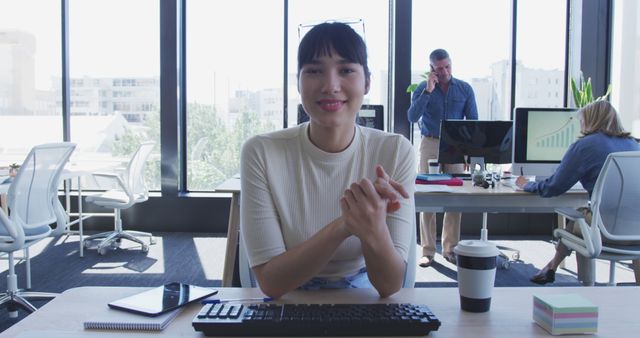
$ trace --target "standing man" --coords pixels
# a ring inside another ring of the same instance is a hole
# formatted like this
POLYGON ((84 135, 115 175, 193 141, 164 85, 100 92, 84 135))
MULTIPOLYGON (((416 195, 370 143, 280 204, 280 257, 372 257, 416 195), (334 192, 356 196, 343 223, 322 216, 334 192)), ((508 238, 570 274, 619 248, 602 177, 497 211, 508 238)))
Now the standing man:
MULTIPOLYGON (((408 111, 408 118, 410 122, 419 122, 422 136, 420 148, 420 156, 419 169, 421 173, 427 172, 428 159, 437 159, 438 155, 440 131, 440 124, 443 119, 478 119, 477 107, 473 90, 468 83, 452 77, 451 62, 449 55, 444 49, 436 49, 429 55, 431 70, 426 81, 421 83, 413 93, 410 107, 408 111)), ((432 213, 422 213, 420 224, 422 255, 418 266, 427 267, 433 263, 436 249, 436 215, 432 213)), ((459 241, 460 231, 461 213, 446 212, 444 216, 442 236, 442 255, 448 261, 455 264, 456 260, 453 249, 459 241)), ((464 164, 443 164, 443 173, 464 173, 464 164)))

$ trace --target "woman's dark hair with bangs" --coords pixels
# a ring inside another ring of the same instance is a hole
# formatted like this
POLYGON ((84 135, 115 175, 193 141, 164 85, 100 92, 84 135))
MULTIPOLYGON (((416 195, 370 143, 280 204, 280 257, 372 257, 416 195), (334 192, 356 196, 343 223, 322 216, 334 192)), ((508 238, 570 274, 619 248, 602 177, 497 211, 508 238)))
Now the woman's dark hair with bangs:
POLYGON ((309 63, 314 59, 320 56, 326 55, 330 56, 332 47, 340 56, 351 62, 357 63, 363 66, 366 78, 369 79, 370 75, 367 60, 367 52, 365 43, 361 36, 355 32, 355 30, 346 24, 338 22, 329 22, 316 25, 304 36, 300 43, 298 50, 298 76, 303 65, 309 63))

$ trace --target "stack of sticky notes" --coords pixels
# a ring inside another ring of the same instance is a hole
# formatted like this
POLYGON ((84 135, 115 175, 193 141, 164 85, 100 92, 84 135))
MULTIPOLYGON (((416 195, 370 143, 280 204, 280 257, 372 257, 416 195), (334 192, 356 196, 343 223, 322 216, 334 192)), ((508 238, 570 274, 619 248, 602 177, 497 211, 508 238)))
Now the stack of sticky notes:
POLYGON ((577 294, 555 294, 551 295, 534 295, 533 300, 533 318, 535 322, 553 335, 587 333, 593 333, 597 332, 598 307, 587 299, 577 294))

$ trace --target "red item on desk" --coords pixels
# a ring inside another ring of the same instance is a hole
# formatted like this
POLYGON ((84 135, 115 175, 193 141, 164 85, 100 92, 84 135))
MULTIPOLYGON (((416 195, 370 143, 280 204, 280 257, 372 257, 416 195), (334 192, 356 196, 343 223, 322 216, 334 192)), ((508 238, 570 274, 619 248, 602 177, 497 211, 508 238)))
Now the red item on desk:
POLYGON ((462 186, 463 184, 463 180, 459 178, 455 177, 453 177, 453 178, 445 180, 425 181, 427 180, 416 179, 416 184, 435 184, 453 186, 462 186))

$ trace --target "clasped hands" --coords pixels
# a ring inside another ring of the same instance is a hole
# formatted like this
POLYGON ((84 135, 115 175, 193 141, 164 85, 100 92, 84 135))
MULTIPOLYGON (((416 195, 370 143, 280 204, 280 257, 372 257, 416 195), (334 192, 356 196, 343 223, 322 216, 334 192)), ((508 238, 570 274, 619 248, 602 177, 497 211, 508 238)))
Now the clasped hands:
POLYGON ((376 165, 376 180, 373 182, 365 178, 357 182, 352 183, 349 188, 345 190, 344 194, 340 201, 342 216, 348 231, 352 234, 360 238, 371 230, 380 229, 386 226, 386 214, 400 209, 400 197, 406 198, 410 197, 405 188, 397 182, 393 181, 380 165, 376 165))

